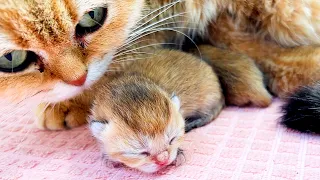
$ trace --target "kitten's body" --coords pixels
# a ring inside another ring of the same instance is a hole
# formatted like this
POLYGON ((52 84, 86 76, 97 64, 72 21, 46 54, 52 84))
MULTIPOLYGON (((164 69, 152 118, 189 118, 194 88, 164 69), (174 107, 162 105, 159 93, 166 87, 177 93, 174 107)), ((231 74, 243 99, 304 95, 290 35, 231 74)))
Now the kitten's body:
POLYGON ((153 172, 172 163, 176 158, 178 150, 181 145, 184 131, 189 132, 191 129, 203 126, 215 119, 224 106, 224 99, 218 78, 210 66, 191 55, 177 51, 167 50, 156 50, 153 55, 145 59, 133 61, 130 65, 122 67, 119 73, 116 73, 105 78, 100 84, 95 92, 95 97, 94 104, 92 108, 93 115, 92 116, 93 121, 90 125, 95 137, 101 141, 108 157, 114 161, 119 161, 128 166, 148 172, 153 172), (157 157, 165 152, 167 159, 159 161, 157 157), (141 155, 140 152, 146 152, 151 155, 141 155))

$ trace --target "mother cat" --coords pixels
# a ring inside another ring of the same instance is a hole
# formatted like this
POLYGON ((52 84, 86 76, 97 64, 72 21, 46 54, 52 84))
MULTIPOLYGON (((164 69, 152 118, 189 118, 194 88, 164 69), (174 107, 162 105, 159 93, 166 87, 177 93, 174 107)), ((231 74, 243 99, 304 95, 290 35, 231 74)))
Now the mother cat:
MULTIPOLYGON (((195 0, 176 1, 172 0, 24 0, 0 0, 0 96, 16 102, 33 97, 38 97, 42 102, 59 103, 59 106, 42 106, 47 109, 39 122, 39 126, 51 129, 60 129, 77 126, 85 122, 86 105, 77 100, 66 100, 74 97, 93 85, 106 71, 112 59, 119 48, 125 47, 127 39, 134 41, 143 36, 153 36, 152 41, 162 43, 177 39, 180 44, 184 39, 181 34, 196 35, 216 46, 227 48, 247 54, 255 59, 258 65, 268 78, 268 85, 272 92, 282 97, 295 90, 301 85, 308 85, 318 78, 319 63, 317 61, 320 51, 318 47, 300 47, 304 45, 320 45, 320 2, 316 0, 195 0), (307 72, 301 67, 310 68, 307 72)), ((238 103, 256 101, 254 99, 264 99, 263 95, 244 89, 239 89, 244 94, 251 94, 243 97, 247 99, 238 103)))

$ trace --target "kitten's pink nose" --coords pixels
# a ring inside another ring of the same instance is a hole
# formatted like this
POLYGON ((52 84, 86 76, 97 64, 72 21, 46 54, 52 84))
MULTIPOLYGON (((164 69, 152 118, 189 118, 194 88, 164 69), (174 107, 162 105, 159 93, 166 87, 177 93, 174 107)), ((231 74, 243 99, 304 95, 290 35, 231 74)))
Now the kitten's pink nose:
POLYGON ((169 157, 169 152, 167 151, 165 151, 159 154, 155 157, 155 163, 158 165, 162 165, 160 166, 165 165, 168 163, 169 157))
POLYGON ((67 84, 73 85, 76 86, 82 86, 85 82, 87 77, 87 73, 84 74, 84 75, 77 79, 72 81, 67 82, 67 84))

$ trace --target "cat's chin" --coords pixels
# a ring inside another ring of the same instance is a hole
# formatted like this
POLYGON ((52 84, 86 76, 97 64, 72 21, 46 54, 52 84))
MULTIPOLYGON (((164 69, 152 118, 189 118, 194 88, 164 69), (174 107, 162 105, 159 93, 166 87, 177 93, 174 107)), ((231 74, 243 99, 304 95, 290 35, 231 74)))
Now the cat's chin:
POLYGON ((113 53, 108 53, 100 60, 96 60, 89 64, 87 78, 83 86, 74 86, 61 82, 57 83, 53 89, 49 91, 47 95, 44 99, 42 100, 46 102, 55 103, 60 102, 71 98, 76 96, 82 93, 85 89, 89 89, 92 85, 102 77, 107 70, 108 67, 111 62, 113 55, 113 53))

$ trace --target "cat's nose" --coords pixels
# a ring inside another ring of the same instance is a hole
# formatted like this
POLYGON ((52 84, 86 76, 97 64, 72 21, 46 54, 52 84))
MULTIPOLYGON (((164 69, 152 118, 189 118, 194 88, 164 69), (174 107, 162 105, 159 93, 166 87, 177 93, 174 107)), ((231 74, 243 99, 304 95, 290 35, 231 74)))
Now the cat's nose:
POLYGON ((76 86, 82 86, 85 82, 87 78, 87 73, 86 73, 77 79, 72 81, 66 82, 68 84, 76 86))
POLYGON ((166 165, 168 163, 169 159, 169 152, 167 151, 165 151, 159 154, 155 157, 155 163, 159 165, 166 165))

